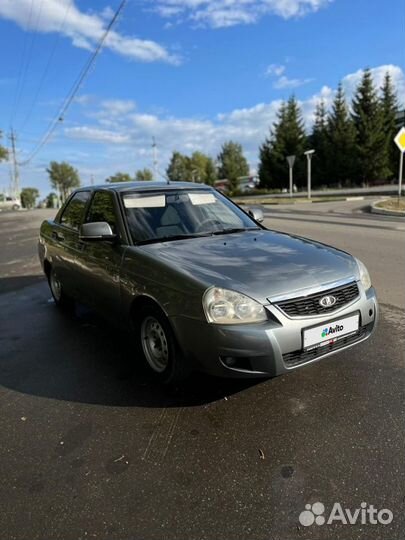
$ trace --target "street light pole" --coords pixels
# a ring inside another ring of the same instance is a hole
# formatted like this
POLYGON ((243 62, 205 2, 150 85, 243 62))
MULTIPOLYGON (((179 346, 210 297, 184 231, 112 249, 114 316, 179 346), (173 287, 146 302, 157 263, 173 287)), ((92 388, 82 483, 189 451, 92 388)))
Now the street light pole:
POLYGON ((296 156, 294 155, 289 155, 291 156, 287 156, 287 160, 289 168, 289 195, 292 199, 293 189, 293 168, 296 156))
POLYGON ((311 199, 311 164, 312 158, 316 150, 312 149, 305 152, 303 153, 306 155, 307 159, 307 195, 308 199, 311 199))

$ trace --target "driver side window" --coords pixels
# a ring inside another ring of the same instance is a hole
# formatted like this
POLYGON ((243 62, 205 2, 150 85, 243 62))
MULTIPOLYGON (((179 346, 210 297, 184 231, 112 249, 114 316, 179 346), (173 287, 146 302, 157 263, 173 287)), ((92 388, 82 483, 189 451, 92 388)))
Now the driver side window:
POLYGON ((86 223, 98 222, 103 221, 109 224, 114 234, 118 234, 117 218, 112 194, 106 191, 99 191, 94 194, 86 219, 86 223))

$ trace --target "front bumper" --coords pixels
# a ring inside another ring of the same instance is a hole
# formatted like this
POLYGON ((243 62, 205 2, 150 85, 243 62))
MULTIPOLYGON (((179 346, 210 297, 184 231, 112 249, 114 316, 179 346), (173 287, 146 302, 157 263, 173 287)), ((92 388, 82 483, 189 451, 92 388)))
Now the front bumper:
POLYGON ((378 304, 374 287, 365 292, 359 282, 360 296, 352 302, 332 313, 298 318, 289 317, 273 304, 266 305, 270 319, 264 323, 241 325, 215 325, 199 320, 182 317, 172 317, 171 322, 181 348, 186 356, 191 359, 197 368, 217 376, 234 377, 269 377, 278 375, 319 360, 355 345, 369 338, 375 329, 378 321, 378 304), (360 327, 358 333, 347 338, 343 338, 335 343, 310 351, 302 350, 302 331, 306 328, 350 315, 357 312, 360 314, 360 327))

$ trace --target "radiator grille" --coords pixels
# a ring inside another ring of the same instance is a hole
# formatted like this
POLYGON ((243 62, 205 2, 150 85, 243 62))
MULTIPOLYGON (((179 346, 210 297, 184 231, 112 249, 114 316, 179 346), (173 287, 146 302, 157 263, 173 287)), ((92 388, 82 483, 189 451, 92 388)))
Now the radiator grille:
POLYGON ((275 303, 283 312, 292 317, 304 316, 322 314, 332 312, 352 302, 355 298, 359 296, 359 291, 357 283, 355 281, 343 286, 337 287, 306 296, 299 297, 278 302, 275 303), (330 295, 336 297, 336 303, 332 306, 325 307, 320 304, 320 300, 324 297, 330 295))

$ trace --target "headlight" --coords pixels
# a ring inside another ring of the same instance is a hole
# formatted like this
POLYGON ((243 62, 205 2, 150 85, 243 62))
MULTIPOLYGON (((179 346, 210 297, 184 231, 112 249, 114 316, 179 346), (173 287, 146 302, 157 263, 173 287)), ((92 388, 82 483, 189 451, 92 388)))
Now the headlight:
POLYGON ((207 321, 211 323, 222 324, 235 324, 259 322, 267 320, 266 312, 264 308, 261 304, 246 296, 240 293, 220 288, 212 287, 205 292, 203 298, 203 305, 207 321))
POLYGON ((371 286, 371 279, 367 269, 365 265, 358 259, 356 259, 359 271, 360 280, 365 290, 368 290, 371 286))

